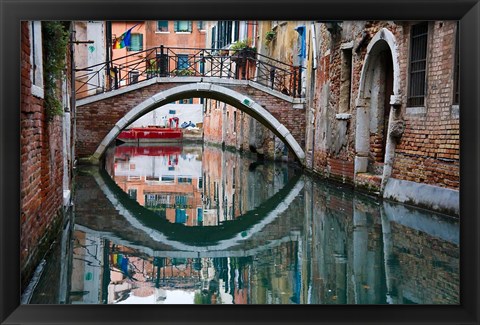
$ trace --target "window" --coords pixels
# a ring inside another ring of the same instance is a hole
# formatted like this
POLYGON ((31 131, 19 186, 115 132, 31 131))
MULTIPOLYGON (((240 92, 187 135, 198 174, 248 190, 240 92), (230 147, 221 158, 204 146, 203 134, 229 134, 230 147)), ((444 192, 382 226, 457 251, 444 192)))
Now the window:
POLYGON ((407 105, 411 107, 424 106, 425 102, 426 84, 426 63, 427 53, 428 31, 428 25, 426 22, 418 24, 412 26, 411 31, 410 54, 410 61, 409 84, 407 105))
POLYGON ((30 62, 31 64, 30 77, 32 84, 31 91, 32 95, 42 98, 44 97, 43 80, 43 63, 42 46, 41 21, 31 21, 29 34, 30 40, 30 62))
POLYGON ((143 34, 131 34, 131 45, 127 47, 127 51, 142 51, 143 49, 143 34))
POLYGON ((217 29, 212 30, 212 48, 222 48, 232 43, 232 37, 233 21, 218 21, 217 29))
POLYGON ((160 32, 168 32, 168 21, 157 21, 157 31, 160 32))
POLYGON ((453 100, 453 104, 455 105, 459 105, 459 75, 460 71, 459 60, 459 24, 457 21, 456 30, 455 50, 454 48, 455 54, 454 71, 453 100))
POLYGON ((352 48, 342 49, 341 62, 341 71, 340 90, 339 109, 339 113, 344 113, 349 112, 350 108, 350 100, 351 86, 352 64, 352 48))
POLYGON ((198 30, 205 30, 205 26, 204 21, 197 21, 197 26, 198 30))
POLYGON ((133 84, 138 82, 139 78, 139 72, 137 71, 133 71, 129 72, 129 84, 133 84))
POLYGON ((188 60, 188 55, 184 55, 180 54, 178 55, 177 56, 177 70, 179 70, 188 69, 189 65, 188 60))
POLYGON ((174 21, 174 31, 177 32, 191 32, 192 30, 192 21, 174 21))

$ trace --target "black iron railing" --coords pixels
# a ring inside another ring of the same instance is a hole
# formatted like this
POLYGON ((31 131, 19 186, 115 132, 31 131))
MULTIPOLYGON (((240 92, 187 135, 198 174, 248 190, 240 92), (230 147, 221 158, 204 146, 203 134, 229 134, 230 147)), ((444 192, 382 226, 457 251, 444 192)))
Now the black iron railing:
POLYGON ((169 47, 160 46, 135 53, 103 63, 80 69, 76 69, 76 94, 78 99, 124 87, 142 81, 157 77, 215 77, 231 79, 250 80, 292 97, 301 97, 301 67, 290 65, 254 52, 248 49, 244 50, 185 48, 169 47))

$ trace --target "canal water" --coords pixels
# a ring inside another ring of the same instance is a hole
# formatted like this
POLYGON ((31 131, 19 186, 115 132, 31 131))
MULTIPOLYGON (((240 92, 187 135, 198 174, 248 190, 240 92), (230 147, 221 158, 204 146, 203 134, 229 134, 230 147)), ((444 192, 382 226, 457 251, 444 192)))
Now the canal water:
POLYGON ((459 224, 451 218, 431 212, 377 199, 305 174, 299 169, 284 163, 259 162, 246 155, 203 144, 169 144, 160 146, 136 146, 122 145, 108 149, 103 169, 78 167, 75 182, 73 214, 47 260, 43 272, 29 303, 96 304, 459 304, 459 224))

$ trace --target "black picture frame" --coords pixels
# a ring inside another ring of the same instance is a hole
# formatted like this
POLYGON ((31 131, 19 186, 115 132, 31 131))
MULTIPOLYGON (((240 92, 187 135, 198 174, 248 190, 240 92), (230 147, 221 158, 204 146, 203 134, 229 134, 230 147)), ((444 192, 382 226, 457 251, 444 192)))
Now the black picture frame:
POLYGON ((479 205, 479 135, 480 17, 480 5, 477 0, 424 0, 420 1, 402 0, 332 0, 324 1, 302 0, 234 0, 230 1, 200 0, 137 1, 49 0, 0 0, 1 47, 0 114, 0 209, 1 213, 0 226, 1 237, 0 256, 1 261, 0 284, 0 319, 3 324, 183 324, 199 323, 240 324, 286 323, 291 324, 453 324, 479 324, 479 239, 480 235, 478 219, 479 205), (461 304, 457 306, 360 306, 356 305, 338 306, 270 306, 266 305, 254 306, 108 306, 20 305, 19 239, 20 187, 20 57, 20 20, 114 20, 189 19, 201 20, 225 19, 344 20, 460 20, 461 112, 460 117, 461 175, 460 179, 461 283, 461 304))

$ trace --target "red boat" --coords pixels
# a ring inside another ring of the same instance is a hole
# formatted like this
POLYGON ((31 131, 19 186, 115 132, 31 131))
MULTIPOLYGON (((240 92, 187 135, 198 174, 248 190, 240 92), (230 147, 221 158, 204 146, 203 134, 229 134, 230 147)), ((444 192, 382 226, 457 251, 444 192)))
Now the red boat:
POLYGON ((133 128, 126 130, 122 131, 117 138, 122 141, 127 142, 181 142, 183 138, 183 132, 179 129, 166 128, 156 127, 142 127, 140 128, 133 128))

